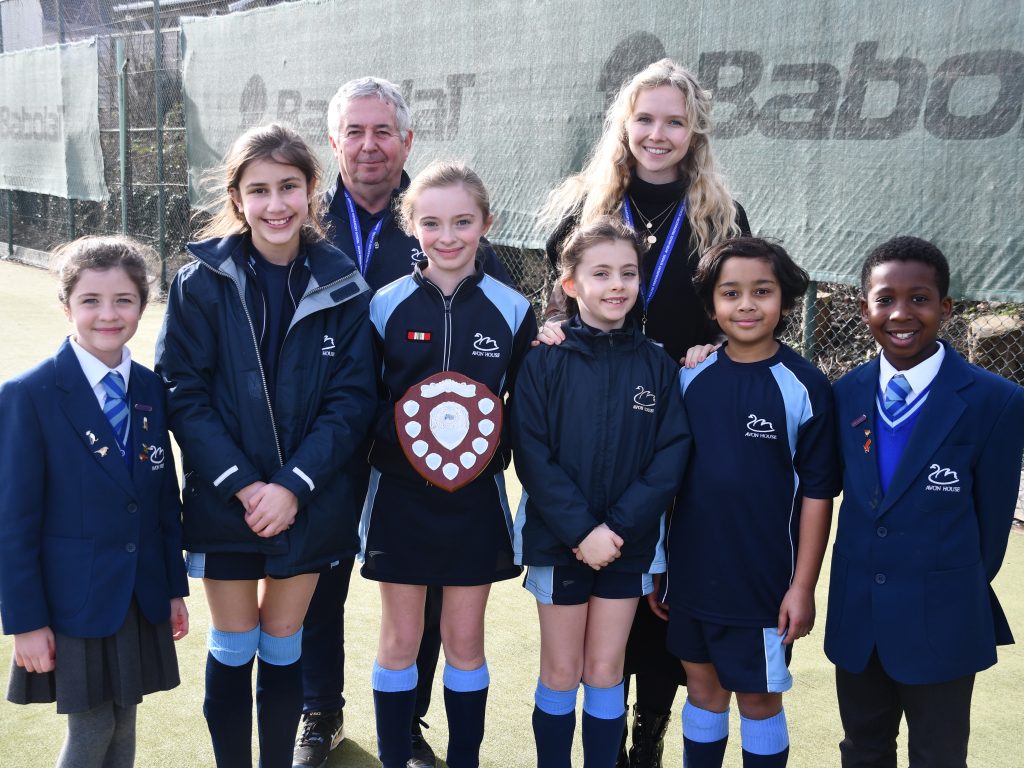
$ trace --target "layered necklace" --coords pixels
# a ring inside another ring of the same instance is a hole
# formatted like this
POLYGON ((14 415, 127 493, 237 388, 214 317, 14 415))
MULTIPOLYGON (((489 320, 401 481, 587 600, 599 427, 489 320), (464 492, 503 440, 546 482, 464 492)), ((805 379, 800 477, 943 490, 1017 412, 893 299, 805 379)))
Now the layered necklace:
POLYGON ((647 230, 645 238, 648 244, 653 245, 658 242, 658 233, 662 226, 673 217, 672 216, 679 204, 679 199, 674 200, 663 210, 650 218, 646 217, 631 195, 627 195, 631 204, 632 208, 636 213, 647 230))

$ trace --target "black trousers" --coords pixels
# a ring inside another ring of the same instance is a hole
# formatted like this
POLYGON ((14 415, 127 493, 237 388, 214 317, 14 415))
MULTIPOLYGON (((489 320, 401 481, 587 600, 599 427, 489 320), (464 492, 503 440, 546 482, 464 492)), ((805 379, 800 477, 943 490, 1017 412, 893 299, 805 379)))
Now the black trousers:
MULTIPOLYGON (((322 570, 304 622, 301 660, 302 664, 304 701, 303 712, 320 711, 338 711, 344 708, 344 606, 347 598, 354 561, 350 558, 322 570)), ((430 703, 432 685, 440 651, 440 618, 442 602, 442 587, 429 587, 427 591, 424 632, 417 661, 418 675, 416 717, 424 718, 430 703)))
POLYGON ((946 682, 917 685, 898 683, 886 673, 875 650, 865 670, 857 674, 836 668, 836 685, 844 738, 840 744, 842 768, 897 768, 897 740, 901 719, 905 716, 907 721, 910 768, 966 768, 971 702, 975 676, 971 675, 946 682))

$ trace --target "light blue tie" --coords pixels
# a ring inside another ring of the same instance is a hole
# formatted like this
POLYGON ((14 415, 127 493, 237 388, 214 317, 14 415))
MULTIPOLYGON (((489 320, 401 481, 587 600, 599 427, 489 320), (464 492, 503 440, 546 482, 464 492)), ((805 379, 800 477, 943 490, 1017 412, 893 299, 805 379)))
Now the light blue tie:
POLYGON ((912 390, 905 377, 900 373, 891 378, 887 385, 884 395, 883 406, 890 419, 895 421, 908 409, 907 398, 912 390))
POLYGON ((129 421, 128 417, 129 411, 126 395, 124 378, 118 371, 111 371, 100 381, 107 396, 103 408, 105 415, 110 423, 116 437, 121 454, 124 456, 126 452, 126 444, 129 421))

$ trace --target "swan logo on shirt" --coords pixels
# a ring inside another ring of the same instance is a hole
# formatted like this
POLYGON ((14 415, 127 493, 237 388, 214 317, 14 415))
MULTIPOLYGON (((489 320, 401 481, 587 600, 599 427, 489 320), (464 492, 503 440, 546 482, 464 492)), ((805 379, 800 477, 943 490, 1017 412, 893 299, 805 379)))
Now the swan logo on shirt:
POLYGON ((932 491, 960 493, 959 478, 958 473, 954 470, 950 468, 945 468, 936 463, 932 463, 929 467, 931 471, 927 477, 926 490, 932 491))
POLYGON ((654 413, 656 402, 656 396, 644 386, 638 385, 635 389, 636 393, 633 398, 633 409, 642 411, 648 413, 654 413))
POLYGON ((492 338, 478 332, 474 334, 473 350, 472 355, 495 358, 500 357, 500 353, 498 343, 492 338))
POLYGON ((335 341, 333 337, 325 334, 323 338, 322 353, 323 356, 331 357, 335 357, 335 341))
POLYGON ((777 435, 773 423, 757 416, 754 414, 749 414, 747 418, 745 438, 746 437, 777 440, 777 435))
POLYGON ((411 250, 411 260, 410 265, 415 266, 424 262, 427 258, 425 252, 419 248, 413 247, 411 250))

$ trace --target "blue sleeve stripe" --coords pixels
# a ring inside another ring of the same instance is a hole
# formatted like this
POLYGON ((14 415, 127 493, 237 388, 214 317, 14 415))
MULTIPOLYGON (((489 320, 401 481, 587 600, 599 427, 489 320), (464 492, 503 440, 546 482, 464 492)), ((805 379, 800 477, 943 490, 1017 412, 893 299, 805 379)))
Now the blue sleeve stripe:
POLYGON ((781 392, 785 406, 787 425, 787 434, 791 456, 795 456, 799 429, 805 423, 813 416, 813 409, 809 393, 803 383, 792 370, 783 363, 778 363, 771 367, 771 371, 781 392))
POLYGON ((498 309, 509 328, 510 333, 514 336, 531 308, 529 301, 518 292, 493 278, 488 275, 484 275, 479 284, 480 289, 494 306, 498 309))
POLYGON ((517 565, 524 565, 523 538, 523 529, 526 523, 527 511, 527 505, 529 497, 527 491, 523 488, 519 506, 515 517, 513 541, 514 561, 517 565))
POLYGON ((380 337, 384 339, 386 325, 394 310, 410 295, 416 290, 417 286, 412 276, 406 276, 384 287, 373 296, 370 303, 370 318, 380 337))
POLYGON ((687 388, 699 374, 710 368, 718 359, 719 351, 717 350, 706 358, 704 362, 692 369, 684 367, 680 367, 679 377, 681 394, 685 395, 687 388))

